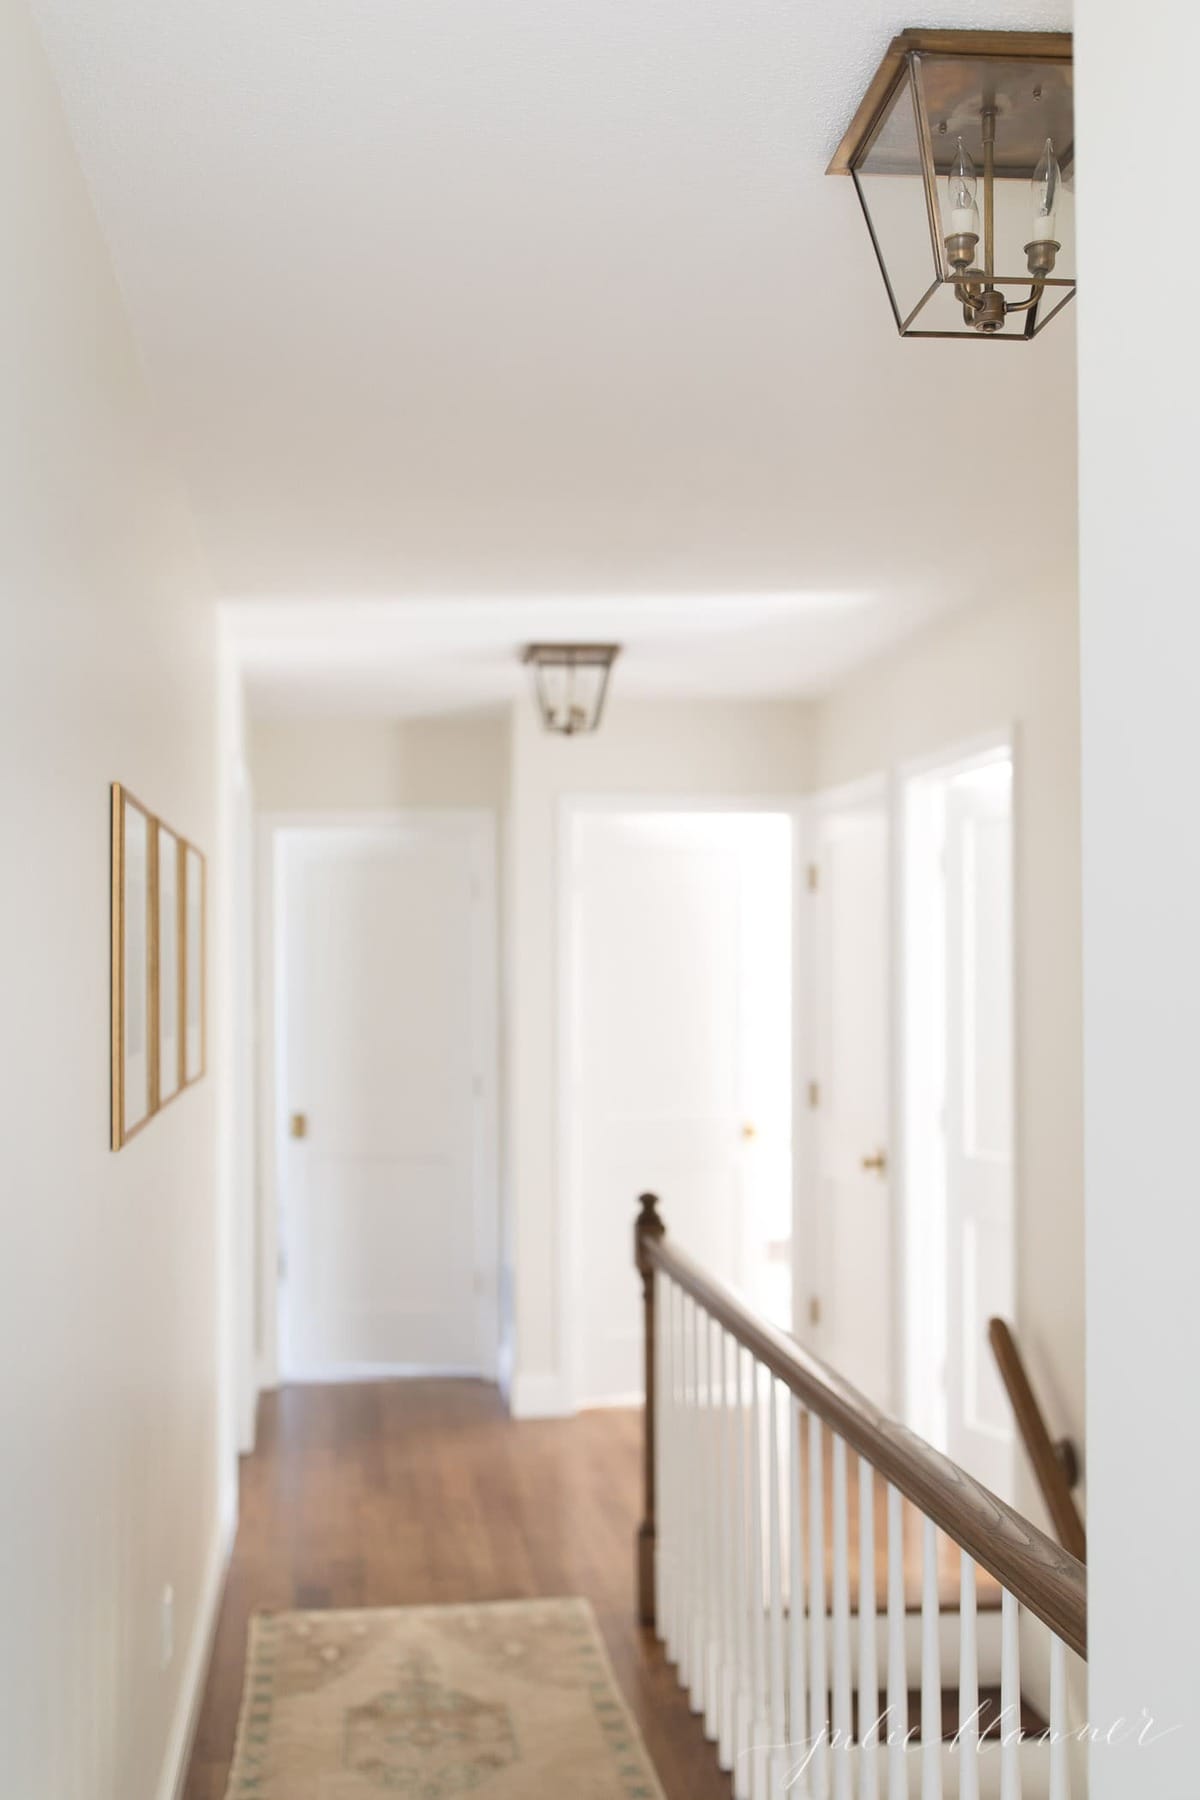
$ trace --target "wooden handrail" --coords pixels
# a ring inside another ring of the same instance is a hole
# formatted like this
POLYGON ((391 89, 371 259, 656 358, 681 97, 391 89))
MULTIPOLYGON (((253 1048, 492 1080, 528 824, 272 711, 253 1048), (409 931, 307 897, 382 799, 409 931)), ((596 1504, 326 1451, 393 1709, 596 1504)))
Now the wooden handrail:
POLYGON ((738 1296, 669 1241, 654 1195, 643 1195, 635 1230, 635 1256, 644 1284, 647 1339, 646 1514, 639 1537, 639 1611, 644 1622, 653 1622, 655 1412, 651 1371, 654 1366, 654 1271, 661 1272, 692 1298, 833 1431, 1081 1657, 1086 1657, 1087 1617, 1086 1571, 1082 1563, 924 1440, 880 1410, 839 1375, 774 1326, 755 1317, 738 1296))
POLYGON ((1056 1532, 1065 1549, 1082 1562, 1086 1562, 1086 1533, 1071 1491, 1078 1478, 1078 1463, 1073 1444, 1067 1438, 1054 1443, 1033 1390, 1012 1332, 1003 1320, 995 1317, 989 1322, 988 1335, 1018 1426, 1056 1532))

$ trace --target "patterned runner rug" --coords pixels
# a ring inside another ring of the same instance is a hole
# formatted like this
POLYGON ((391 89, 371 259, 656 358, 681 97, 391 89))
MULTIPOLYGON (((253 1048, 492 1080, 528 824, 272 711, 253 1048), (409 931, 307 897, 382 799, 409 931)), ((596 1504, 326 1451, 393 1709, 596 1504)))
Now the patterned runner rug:
POLYGON ((437 1800, 469 1794, 494 1800, 665 1800, 637 1728, 620 1699, 590 1606, 580 1599, 465 1606, 291 1613, 255 1616, 251 1624, 244 1697, 228 1800, 437 1800))

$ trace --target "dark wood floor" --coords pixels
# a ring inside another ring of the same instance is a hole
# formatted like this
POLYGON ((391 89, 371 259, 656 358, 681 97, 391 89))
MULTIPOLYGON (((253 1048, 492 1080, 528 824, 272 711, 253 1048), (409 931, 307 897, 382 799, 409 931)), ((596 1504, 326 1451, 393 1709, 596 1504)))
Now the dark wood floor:
POLYGON ((638 1720, 669 1800, 728 1800, 732 1791, 655 1640, 635 1625, 634 1556, 640 1453, 640 1414, 593 1412, 571 1420, 517 1423, 508 1418, 495 1389, 473 1382, 433 1381, 287 1389, 262 1400, 258 1449, 243 1465, 240 1523, 184 1800, 224 1800, 240 1700, 248 1619, 255 1610, 414 1604, 582 1594, 593 1604, 623 1693, 638 1720))

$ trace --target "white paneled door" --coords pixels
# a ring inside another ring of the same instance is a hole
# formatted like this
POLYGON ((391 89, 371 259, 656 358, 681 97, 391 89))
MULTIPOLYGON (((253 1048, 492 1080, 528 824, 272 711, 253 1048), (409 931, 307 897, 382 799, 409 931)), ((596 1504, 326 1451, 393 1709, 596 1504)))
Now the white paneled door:
POLYGON ((631 1232, 639 1190, 659 1193, 674 1241, 743 1290, 754 1305, 786 1324, 790 1321, 792 1055, 792 819, 788 813, 581 812, 568 826, 570 968, 567 988, 565 1050, 567 1180, 574 1246, 570 1331, 574 1339, 574 1396, 583 1404, 633 1395, 642 1383, 642 1325, 637 1286, 630 1278, 631 1232))
POLYGON ((280 1094, 283 1169, 281 1347, 285 1376, 336 1379, 358 1373, 453 1370, 491 1372, 494 1360, 496 1235, 491 1111, 494 954, 490 828, 477 818, 435 816, 388 825, 287 831, 281 849, 280 1094))
POLYGON ((828 1362, 881 1407, 894 1404, 890 1106, 890 816, 885 782, 849 794, 824 798, 815 807, 813 829, 814 1090, 814 1183, 802 1273, 808 1274, 811 1308, 807 1322, 800 1306, 800 1328, 828 1362))

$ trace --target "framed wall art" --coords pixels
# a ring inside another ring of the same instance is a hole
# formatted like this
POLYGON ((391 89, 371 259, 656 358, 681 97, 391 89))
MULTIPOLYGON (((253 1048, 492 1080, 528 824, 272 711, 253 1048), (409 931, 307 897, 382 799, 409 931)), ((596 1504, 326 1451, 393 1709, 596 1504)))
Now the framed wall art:
POLYGON ((111 1146, 118 1151, 168 1103, 206 1073, 206 866, 203 854, 140 804, 121 783, 111 787, 112 877, 111 910, 112 1020, 111 1067, 111 1146))
POLYGON ((119 783, 112 786, 112 957, 112 1147, 117 1150, 151 1119, 156 1106, 154 924, 155 897, 153 875, 155 820, 119 783))

